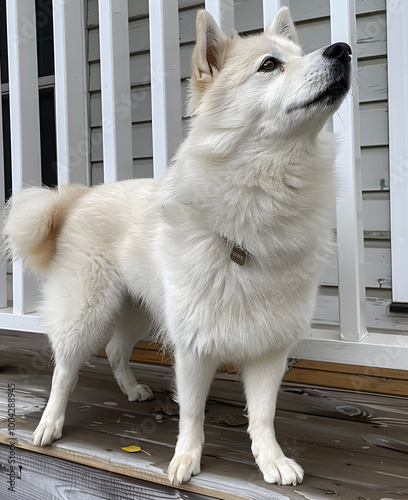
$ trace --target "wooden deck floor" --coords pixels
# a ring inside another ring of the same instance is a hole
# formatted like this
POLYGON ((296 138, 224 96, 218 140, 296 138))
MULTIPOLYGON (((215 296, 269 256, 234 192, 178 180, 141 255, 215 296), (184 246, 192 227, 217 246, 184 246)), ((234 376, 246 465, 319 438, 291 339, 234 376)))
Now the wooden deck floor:
MULTIPOLYGON (((235 376, 227 373, 219 373, 212 387, 206 413, 206 442, 202 463, 202 473, 191 481, 176 489, 169 485, 165 472, 172 456, 177 434, 178 409, 171 399, 172 372, 170 367, 138 363, 133 366, 136 376, 154 390, 155 401, 130 403, 117 386, 105 360, 97 360, 83 369, 78 384, 69 402, 63 438, 51 446, 39 449, 31 445, 31 435, 37 424, 49 394, 52 370, 49 366, 49 353, 45 337, 2 332, 0 336, 0 478, 0 499, 127 499, 185 499, 196 500, 208 498, 235 499, 319 500, 332 498, 350 500, 408 499, 408 402, 406 397, 342 389, 337 389, 290 381, 290 371, 279 397, 276 424, 278 439, 284 451, 304 467, 306 475, 303 484, 295 487, 281 487, 264 483, 251 455, 240 385, 235 376), (16 385, 17 480, 14 493, 7 490, 9 443, 6 390, 9 383, 16 385), (120 448, 134 444, 148 453, 128 453, 120 448)), ((359 379, 349 379, 353 376, 374 376, 370 374, 345 373, 342 377, 355 387, 359 379)), ((301 365, 300 370, 315 370, 301 365)))

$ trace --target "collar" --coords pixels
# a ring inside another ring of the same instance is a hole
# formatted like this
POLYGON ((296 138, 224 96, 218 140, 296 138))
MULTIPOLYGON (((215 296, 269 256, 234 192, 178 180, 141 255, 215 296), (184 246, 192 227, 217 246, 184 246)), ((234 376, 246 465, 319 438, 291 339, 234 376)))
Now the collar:
POLYGON ((226 237, 222 235, 222 238, 228 245, 232 247, 232 252, 231 250, 230 258, 241 267, 245 265, 247 258, 250 254, 246 249, 237 243, 230 240, 226 237))

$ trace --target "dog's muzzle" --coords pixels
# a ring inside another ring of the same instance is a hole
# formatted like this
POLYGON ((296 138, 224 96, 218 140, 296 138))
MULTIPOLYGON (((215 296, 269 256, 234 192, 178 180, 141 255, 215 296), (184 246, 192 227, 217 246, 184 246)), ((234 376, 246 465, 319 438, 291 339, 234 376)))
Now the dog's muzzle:
POLYGON ((341 100, 346 94, 350 88, 351 58, 352 51, 350 46, 346 43, 342 42, 338 42, 327 47, 321 55, 326 62, 326 68, 325 75, 327 75, 325 87, 316 94, 309 100, 290 106, 287 111, 291 112, 295 110, 304 109, 319 105, 325 108, 337 106, 341 100))

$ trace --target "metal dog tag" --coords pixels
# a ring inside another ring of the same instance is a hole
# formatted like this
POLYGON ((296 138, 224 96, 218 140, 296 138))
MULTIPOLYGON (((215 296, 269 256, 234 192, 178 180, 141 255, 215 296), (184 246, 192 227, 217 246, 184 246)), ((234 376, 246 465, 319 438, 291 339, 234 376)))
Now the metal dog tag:
POLYGON ((244 266, 245 262, 246 262, 247 252, 243 249, 236 246, 233 247, 230 257, 236 263, 241 266, 244 266))

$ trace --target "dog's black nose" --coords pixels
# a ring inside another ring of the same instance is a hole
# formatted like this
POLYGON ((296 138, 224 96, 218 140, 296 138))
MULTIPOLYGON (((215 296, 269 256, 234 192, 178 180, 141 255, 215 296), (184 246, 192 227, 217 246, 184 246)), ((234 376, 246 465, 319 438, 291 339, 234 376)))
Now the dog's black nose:
POLYGON ((342 42, 338 42, 327 47, 323 53, 323 55, 329 58, 336 59, 343 63, 347 63, 351 60, 351 56, 352 52, 351 47, 347 44, 342 42))

